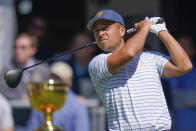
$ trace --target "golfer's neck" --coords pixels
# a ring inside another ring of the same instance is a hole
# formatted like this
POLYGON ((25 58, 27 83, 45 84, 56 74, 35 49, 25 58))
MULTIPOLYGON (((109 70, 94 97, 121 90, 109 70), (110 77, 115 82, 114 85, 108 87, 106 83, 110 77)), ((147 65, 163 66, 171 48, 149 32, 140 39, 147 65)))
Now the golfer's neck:
POLYGON ((123 38, 118 45, 117 47, 112 50, 112 53, 118 51, 122 48, 123 48, 124 44, 125 44, 123 38))

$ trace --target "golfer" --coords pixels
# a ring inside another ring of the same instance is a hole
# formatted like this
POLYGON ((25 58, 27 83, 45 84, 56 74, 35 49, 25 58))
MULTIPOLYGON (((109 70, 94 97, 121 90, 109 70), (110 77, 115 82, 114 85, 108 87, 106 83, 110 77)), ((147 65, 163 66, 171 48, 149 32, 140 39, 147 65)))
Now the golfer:
POLYGON ((184 74, 188 72, 192 69, 192 65, 188 56, 180 45, 171 35, 167 30, 165 23, 156 24, 161 17, 146 18, 134 25, 137 33, 130 38, 125 42, 123 38, 126 31, 122 16, 118 13, 112 10, 102 10, 97 13, 95 17, 90 20, 87 26, 89 30, 93 31, 98 47, 105 52, 93 58, 89 65, 89 73, 95 88, 98 94, 102 100, 106 109, 108 122, 109 131, 166 131, 170 130, 171 124, 171 120, 161 83, 161 77, 176 77, 184 74), (142 50, 144 46, 146 38, 150 32, 155 33, 162 41, 167 48, 170 54, 170 57, 160 53, 160 52, 144 51, 142 50))

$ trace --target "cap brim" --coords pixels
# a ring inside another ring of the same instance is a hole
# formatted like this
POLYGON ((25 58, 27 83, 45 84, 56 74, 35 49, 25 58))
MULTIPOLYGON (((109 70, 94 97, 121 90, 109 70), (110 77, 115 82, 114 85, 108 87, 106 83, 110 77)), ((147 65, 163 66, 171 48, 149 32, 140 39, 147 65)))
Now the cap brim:
POLYGON ((97 17, 92 19, 88 22, 87 27, 87 29, 91 31, 93 31, 94 25, 96 21, 101 20, 107 20, 112 21, 110 20, 105 18, 97 17))

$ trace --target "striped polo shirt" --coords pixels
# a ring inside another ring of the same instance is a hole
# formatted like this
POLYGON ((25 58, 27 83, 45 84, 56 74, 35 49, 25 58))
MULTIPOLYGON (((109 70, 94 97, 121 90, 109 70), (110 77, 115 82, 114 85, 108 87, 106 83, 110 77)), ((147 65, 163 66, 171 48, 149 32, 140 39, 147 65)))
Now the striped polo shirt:
POLYGON ((169 130, 171 126, 171 120, 169 112, 167 106, 161 83, 162 72, 167 61, 168 61, 169 57, 158 52, 146 51, 148 52, 141 52, 128 64, 120 69, 117 73, 113 75, 109 73, 106 62, 107 57, 111 54, 101 54, 93 58, 89 65, 89 73, 94 86, 97 93, 100 97, 103 102, 106 109, 108 124, 109 131, 156 131, 169 130))

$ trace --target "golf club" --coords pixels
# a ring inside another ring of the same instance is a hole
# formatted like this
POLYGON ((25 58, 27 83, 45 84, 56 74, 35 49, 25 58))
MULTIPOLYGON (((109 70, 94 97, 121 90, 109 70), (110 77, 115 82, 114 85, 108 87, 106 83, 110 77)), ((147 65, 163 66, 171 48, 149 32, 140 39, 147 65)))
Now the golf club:
POLYGON ((11 88, 16 88, 18 85, 22 77, 23 71, 24 71, 35 66, 39 65, 43 63, 49 62, 55 60, 60 57, 70 53, 72 53, 81 49, 94 45, 96 45, 96 42, 92 42, 90 43, 89 43, 85 45, 75 49, 69 50, 71 51, 64 52, 58 55, 53 57, 40 62, 28 67, 22 68, 17 69, 9 70, 4 74, 4 78, 7 85, 11 88))
MULTIPOLYGON (((33 65, 28 67, 22 68, 17 69, 9 70, 4 74, 4 78, 7 85, 11 88, 16 88, 18 85, 22 77, 23 73, 23 71, 27 70, 28 69, 41 64, 44 63, 52 61, 58 58, 67 54, 72 53, 81 49, 94 45, 96 45, 96 42, 93 42, 89 43, 85 45, 75 49, 69 50, 71 51, 64 52, 58 55, 51 58, 45 60, 33 65)), ((138 31, 134 28, 130 28, 132 29, 128 29, 127 32, 128 34, 133 32, 138 31)), ((158 20, 157 25, 158 23, 162 23, 164 22, 164 18, 163 20, 162 18, 158 20)))

